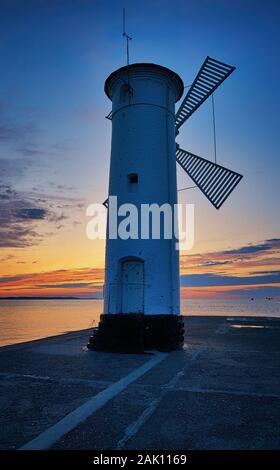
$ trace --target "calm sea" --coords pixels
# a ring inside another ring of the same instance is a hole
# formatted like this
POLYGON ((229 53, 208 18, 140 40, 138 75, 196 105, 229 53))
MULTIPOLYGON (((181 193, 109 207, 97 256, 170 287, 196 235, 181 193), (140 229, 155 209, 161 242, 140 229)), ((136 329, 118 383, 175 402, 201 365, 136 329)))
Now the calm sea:
MULTIPOLYGON (((0 346, 19 343, 76 330, 86 329, 98 324, 99 317, 102 310, 102 300, 0 300, 0 346)), ((261 300, 257 299, 253 301, 249 300, 181 300, 181 312, 185 315, 211 315, 242 316, 263 316, 280 317, 280 300, 261 300)))

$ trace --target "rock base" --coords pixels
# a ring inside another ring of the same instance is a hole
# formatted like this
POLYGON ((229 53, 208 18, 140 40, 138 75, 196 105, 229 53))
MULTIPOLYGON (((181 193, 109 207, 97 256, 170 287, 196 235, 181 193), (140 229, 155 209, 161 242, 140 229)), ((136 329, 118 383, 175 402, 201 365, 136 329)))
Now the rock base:
POLYGON ((182 349, 184 342, 184 324, 182 316, 170 314, 163 315, 125 314, 102 314, 98 327, 94 329, 93 334, 90 338, 87 347, 92 350, 99 351, 117 352, 138 353, 142 353, 146 350, 150 350, 154 349, 165 352, 182 349))

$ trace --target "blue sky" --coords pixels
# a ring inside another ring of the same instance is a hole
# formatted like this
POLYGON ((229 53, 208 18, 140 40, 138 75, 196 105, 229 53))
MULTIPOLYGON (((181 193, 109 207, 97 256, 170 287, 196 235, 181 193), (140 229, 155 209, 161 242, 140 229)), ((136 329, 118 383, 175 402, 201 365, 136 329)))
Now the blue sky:
MULTIPOLYGON (((122 7, 126 7, 127 31, 134 38, 131 42, 131 62, 157 62, 179 73, 187 86, 191 83, 203 60, 208 55, 236 66, 236 70, 215 94, 218 162, 245 175, 242 181, 221 210, 216 211, 197 189, 180 193, 180 202, 195 202, 195 244, 192 253, 232 249, 278 237, 279 230, 279 75, 278 46, 280 42, 279 14, 280 4, 277 0, 259 1, 198 0, 172 1, 162 0, 138 1, 52 0, 2 0, 0 5, 1 51, 0 102, 1 183, 22 201, 21 210, 30 210, 39 199, 50 217, 29 234, 34 243, 4 253, 4 257, 12 256, 18 267, 9 260, 8 272, 13 273, 20 268, 30 270, 34 257, 42 270, 63 267, 89 266, 88 258, 94 259, 93 265, 103 266, 104 244, 94 248, 83 242, 86 222, 85 208, 88 203, 104 201, 107 193, 110 147, 110 122, 104 118, 110 110, 110 103, 103 90, 105 78, 115 69, 125 64, 125 44, 122 37, 122 7), (67 253, 74 245, 77 252, 76 258, 67 253), (76 239, 81 244, 77 250, 76 239)), ((181 130, 178 140, 182 147, 206 158, 213 158, 213 136, 211 102, 207 101, 181 130)), ((178 183, 179 188, 193 184, 179 168, 178 183)))

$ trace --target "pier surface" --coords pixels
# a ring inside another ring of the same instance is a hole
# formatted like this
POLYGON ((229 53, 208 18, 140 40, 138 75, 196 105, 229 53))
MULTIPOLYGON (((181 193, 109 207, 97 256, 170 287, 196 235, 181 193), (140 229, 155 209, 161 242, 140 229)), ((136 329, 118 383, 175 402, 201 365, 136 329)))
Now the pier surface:
POLYGON ((280 449, 280 318, 232 317, 185 317, 186 336, 184 350, 168 353, 148 352, 142 355, 89 352, 85 347, 91 330, 85 330, 22 344, 0 348, 0 363, 1 399, 0 418, 1 424, 0 449, 89 449, 93 450, 124 449, 148 450, 153 449, 181 450, 196 449, 280 449))

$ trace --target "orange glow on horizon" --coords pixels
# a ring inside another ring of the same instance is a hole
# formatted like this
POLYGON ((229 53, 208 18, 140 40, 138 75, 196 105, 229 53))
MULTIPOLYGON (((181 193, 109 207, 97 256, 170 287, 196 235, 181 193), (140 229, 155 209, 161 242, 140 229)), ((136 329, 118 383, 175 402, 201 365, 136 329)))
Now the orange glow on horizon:
MULTIPOLYGON (((7 297, 75 297, 88 298, 93 297, 98 298, 102 298, 104 279, 104 269, 100 268, 90 269, 62 270, 22 275, 8 276, 1 282, 0 291, 0 298, 7 297)), ((181 287, 181 299, 202 299, 210 298, 214 299, 225 298, 238 298, 246 295, 251 296, 247 291, 257 290, 263 288, 280 287, 280 283, 244 284, 237 284, 236 285, 222 286, 181 287)))

